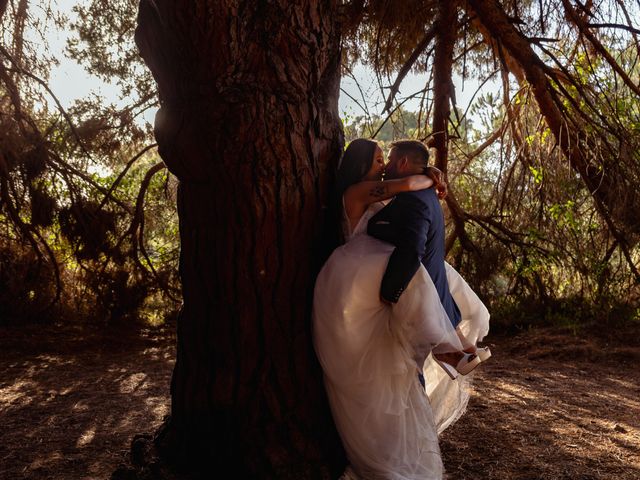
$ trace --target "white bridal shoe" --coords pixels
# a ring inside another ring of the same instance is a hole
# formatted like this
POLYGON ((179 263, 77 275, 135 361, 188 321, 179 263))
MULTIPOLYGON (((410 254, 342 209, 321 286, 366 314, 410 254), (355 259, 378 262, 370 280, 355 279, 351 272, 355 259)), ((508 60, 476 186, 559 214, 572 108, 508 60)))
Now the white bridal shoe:
POLYGON ((483 362, 489 359, 492 355, 490 349, 487 347, 477 347, 475 353, 479 358, 481 362, 483 362))
POLYGON ((468 349, 464 349, 463 352, 477 355, 480 359, 481 363, 489 359, 492 355, 490 349, 487 347, 474 347, 474 350, 468 349))
POLYGON ((481 359, 479 355, 475 353, 463 353, 463 355, 456 365, 454 366, 444 361, 440 360, 434 355, 433 358, 445 371, 451 379, 455 379, 459 374, 466 375, 476 368, 481 363, 481 359))

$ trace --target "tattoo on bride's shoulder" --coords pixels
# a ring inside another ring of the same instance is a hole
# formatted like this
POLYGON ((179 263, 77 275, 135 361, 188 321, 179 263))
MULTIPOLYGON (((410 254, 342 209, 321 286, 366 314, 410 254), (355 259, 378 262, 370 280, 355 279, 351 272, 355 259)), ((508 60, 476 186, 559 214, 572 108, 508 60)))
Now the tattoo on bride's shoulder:
POLYGON ((387 190, 386 186, 376 186, 370 189, 370 196, 375 197, 377 198, 382 197, 386 194, 387 190))

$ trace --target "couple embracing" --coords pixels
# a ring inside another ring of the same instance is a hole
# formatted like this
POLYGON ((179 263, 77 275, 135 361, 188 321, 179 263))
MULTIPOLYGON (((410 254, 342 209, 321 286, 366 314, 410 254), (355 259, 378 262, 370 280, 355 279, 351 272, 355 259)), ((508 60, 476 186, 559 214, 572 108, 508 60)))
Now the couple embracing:
POLYGON ((444 259, 444 219, 439 199, 447 193, 438 170, 428 166, 429 154, 427 147, 419 141, 407 140, 393 142, 386 167, 382 150, 373 140, 357 139, 350 143, 341 160, 337 178, 338 199, 342 208, 344 243, 334 251, 323 267, 316 281, 313 312, 315 348, 324 372, 325 385, 334 419, 350 462, 343 478, 399 480, 442 479, 443 469, 437 435, 463 414, 468 401, 469 387, 466 375, 491 356, 488 349, 475 346, 488 332, 490 313, 464 280, 444 259))

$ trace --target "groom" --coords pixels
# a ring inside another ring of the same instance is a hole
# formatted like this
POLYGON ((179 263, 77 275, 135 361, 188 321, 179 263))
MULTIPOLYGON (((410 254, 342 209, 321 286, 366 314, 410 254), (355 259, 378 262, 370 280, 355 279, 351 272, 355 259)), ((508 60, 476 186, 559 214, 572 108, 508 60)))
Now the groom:
MULTIPOLYGON (((385 303, 396 303, 422 262, 429 274, 437 290, 441 302, 454 328, 459 324, 461 317, 459 309, 450 293, 445 267, 445 236, 444 219, 436 189, 434 187, 424 190, 400 193, 385 207, 369 220, 367 231, 369 235, 397 246, 390 257, 381 285, 380 296, 385 303)), ((416 140, 400 140, 392 143, 385 172, 386 178, 395 179, 417 174, 427 173, 429 154, 428 149, 423 143, 416 140)))

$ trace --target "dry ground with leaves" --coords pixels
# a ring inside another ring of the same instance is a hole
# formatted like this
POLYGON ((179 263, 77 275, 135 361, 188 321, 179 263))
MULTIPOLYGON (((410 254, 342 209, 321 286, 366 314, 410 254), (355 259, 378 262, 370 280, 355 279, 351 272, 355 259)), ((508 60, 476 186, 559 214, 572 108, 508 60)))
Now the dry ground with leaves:
MULTIPOLYGON (((516 479, 627 480, 640 479, 640 371, 636 370, 640 357, 638 326, 621 330, 593 329, 576 334, 556 329, 538 329, 511 335, 494 335, 488 339, 495 356, 476 373, 475 390, 466 415, 442 436, 442 449, 449 480, 516 479)), ((168 411, 168 386, 174 354, 172 334, 162 331, 124 334, 51 327, 0 328, 0 479, 107 479, 122 459, 134 434, 153 430, 168 411)))

